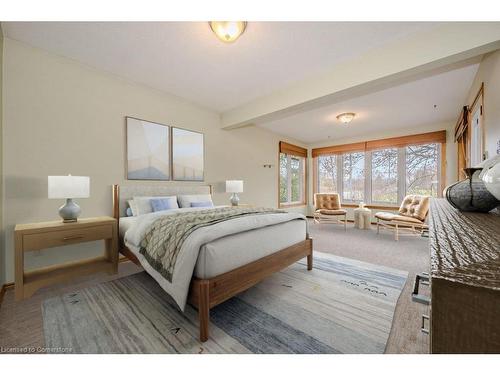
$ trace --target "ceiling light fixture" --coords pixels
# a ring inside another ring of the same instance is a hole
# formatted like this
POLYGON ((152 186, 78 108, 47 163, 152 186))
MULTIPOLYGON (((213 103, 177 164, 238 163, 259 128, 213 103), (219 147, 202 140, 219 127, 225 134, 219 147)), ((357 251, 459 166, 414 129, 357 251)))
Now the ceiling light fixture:
POLYGON ((356 114, 354 113, 343 113, 338 115, 337 114, 336 118, 343 123, 346 124, 350 123, 354 118, 356 114))
POLYGON ((246 28, 247 22, 241 21, 210 21, 209 24, 212 30, 218 38, 224 42, 229 43, 234 42, 244 32, 246 28))

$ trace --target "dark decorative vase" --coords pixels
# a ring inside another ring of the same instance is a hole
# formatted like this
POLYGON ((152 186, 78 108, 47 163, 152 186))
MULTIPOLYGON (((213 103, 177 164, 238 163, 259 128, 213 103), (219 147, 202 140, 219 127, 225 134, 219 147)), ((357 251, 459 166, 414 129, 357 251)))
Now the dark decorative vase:
POLYGON ((488 212, 498 206, 500 203, 487 189, 483 181, 479 178, 479 174, 482 168, 465 168, 464 171, 468 178, 464 180, 455 183, 449 186, 445 190, 445 197, 452 206, 461 211, 472 212, 488 212))

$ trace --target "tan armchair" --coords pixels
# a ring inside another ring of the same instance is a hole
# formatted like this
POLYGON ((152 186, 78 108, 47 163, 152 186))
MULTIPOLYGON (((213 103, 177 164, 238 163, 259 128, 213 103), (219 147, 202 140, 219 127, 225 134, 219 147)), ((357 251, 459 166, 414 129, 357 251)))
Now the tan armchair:
POLYGON ((395 232, 395 240, 399 240, 399 232, 402 230, 415 234, 421 234, 427 227, 425 221, 429 211, 429 196, 417 195, 407 195, 404 199, 399 209, 399 213, 395 214, 386 212, 379 212, 375 214, 377 221, 377 235, 381 227, 396 231, 395 232))
POLYGON ((315 223, 330 223, 343 224, 346 230, 346 217, 347 211, 341 208, 341 206, 339 194, 335 193, 328 194, 326 193, 318 193, 314 195, 315 209, 313 216, 315 223), (342 217, 343 215, 343 220, 339 219, 342 217))

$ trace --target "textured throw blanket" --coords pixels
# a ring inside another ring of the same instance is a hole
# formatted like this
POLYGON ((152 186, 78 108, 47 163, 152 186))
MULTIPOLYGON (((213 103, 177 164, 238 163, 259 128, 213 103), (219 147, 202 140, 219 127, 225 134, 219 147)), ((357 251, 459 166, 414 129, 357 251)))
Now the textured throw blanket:
POLYGON ((200 211, 190 212, 183 212, 161 217, 154 221, 147 231, 140 245, 140 252, 152 267, 171 283, 178 254, 185 240, 191 233, 197 229, 239 217, 250 215, 256 215, 274 213, 285 213, 285 211, 265 208, 253 208, 223 207, 200 211))

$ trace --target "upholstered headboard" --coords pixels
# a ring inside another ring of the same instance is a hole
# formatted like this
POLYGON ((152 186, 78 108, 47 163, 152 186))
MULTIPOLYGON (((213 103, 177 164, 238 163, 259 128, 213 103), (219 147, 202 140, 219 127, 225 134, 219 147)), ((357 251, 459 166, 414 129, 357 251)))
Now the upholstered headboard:
POLYGON ((117 220, 121 217, 126 216, 127 200, 131 199, 135 196, 165 196, 178 195, 201 194, 212 194, 212 185, 183 185, 171 184, 167 185, 149 184, 134 184, 132 185, 113 185, 113 215, 117 220))

